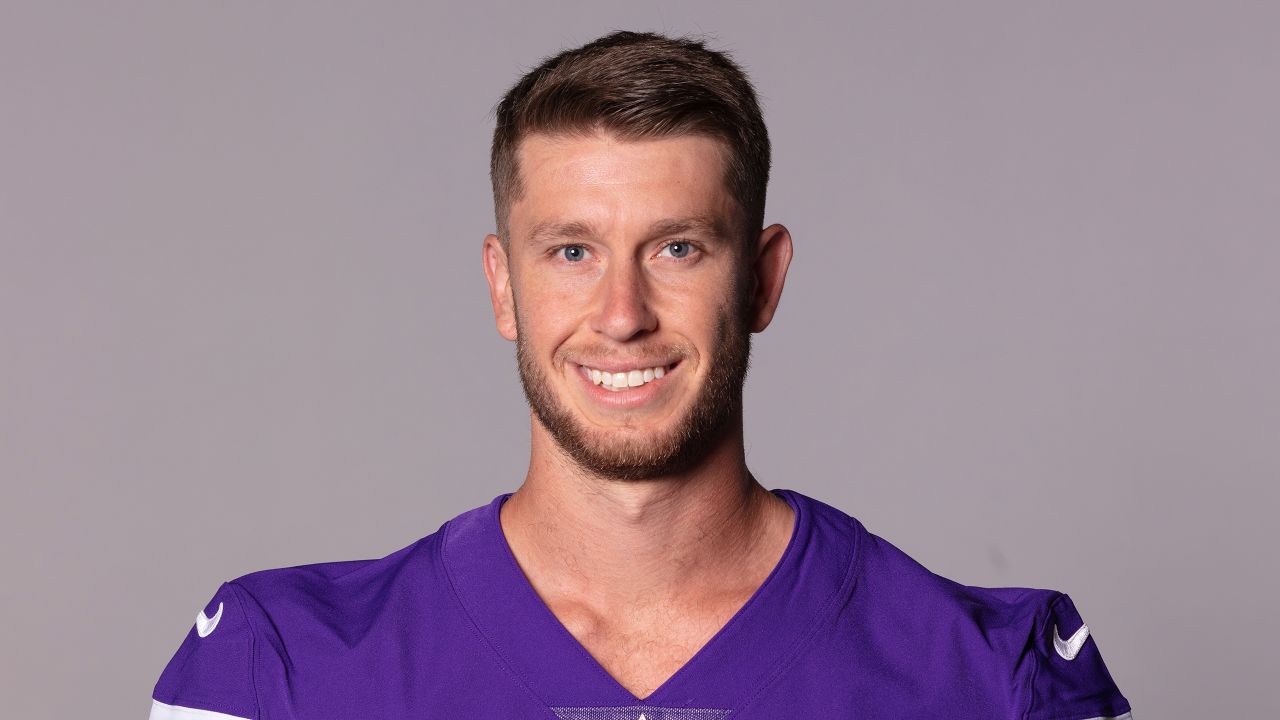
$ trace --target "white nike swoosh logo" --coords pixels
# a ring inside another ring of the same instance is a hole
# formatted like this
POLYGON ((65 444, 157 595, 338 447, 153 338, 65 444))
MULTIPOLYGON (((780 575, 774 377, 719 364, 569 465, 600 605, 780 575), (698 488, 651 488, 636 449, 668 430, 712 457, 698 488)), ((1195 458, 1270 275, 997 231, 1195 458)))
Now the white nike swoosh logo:
POLYGON ((213 618, 207 617, 203 611, 199 612, 196 618, 195 625, 198 635, 202 638, 206 637, 214 631, 219 622, 223 612, 223 603, 220 602, 217 610, 213 618))
POLYGON ((1083 625, 1068 639, 1064 641, 1060 636, 1057 626, 1055 624, 1054 633, 1054 646, 1057 653, 1063 658, 1069 661, 1074 660, 1082 648, 1089 635, 1089 629, 1087 625, 1083 625))

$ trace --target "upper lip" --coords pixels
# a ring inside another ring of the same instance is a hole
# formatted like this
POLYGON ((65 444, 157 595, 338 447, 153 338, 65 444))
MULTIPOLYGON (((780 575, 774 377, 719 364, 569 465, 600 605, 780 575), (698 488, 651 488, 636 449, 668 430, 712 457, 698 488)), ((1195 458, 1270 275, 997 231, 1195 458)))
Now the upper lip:
POLYGON ((658 367, 668 368, 677 363, 679 360, 655 360, 644 359, 640 360, 609 360, 587 361, 573 361, 578 365, 585 368, 614 373, 658 367))

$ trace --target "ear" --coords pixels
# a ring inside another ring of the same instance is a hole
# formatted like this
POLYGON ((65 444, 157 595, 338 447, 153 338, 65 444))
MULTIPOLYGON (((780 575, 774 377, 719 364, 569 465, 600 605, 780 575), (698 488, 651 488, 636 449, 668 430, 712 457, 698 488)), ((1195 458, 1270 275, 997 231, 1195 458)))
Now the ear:
POLYGON ((752 293, 749 319, 751 333, 761 333, 770 324, 779 303, 786 276, 793 254, 793 245, 789 231, 779 223, 763 229, 756 245, 751 270, 752 293))
POLYGON ((483 266, 488 283, 498 332, 507 340, 514 341, 517 335, 513 297, 510 282, 510 274, 508 257, 500 239, 495 235, 491 234, 486 236, 483 242, 483 266))

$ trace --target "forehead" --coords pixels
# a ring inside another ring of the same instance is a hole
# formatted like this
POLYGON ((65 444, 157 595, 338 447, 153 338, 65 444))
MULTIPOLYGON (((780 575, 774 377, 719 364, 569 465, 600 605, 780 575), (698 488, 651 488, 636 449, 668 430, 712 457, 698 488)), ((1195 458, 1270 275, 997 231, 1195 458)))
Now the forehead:
POLYGON ((534 134, 523 139, 517 151, 521 190, 519 199, 511 206, 510 224, 513 237, 521 237, 533 226, 550 222, 568 223, 579 222, 602 227, 624 227, 631 223, 650 224, 657 221, 691 217, 712 218, 727 227, 733 224, 737 207, 725 183, 727 152, 722 142, 706 136, 693 135, 631 141, 600 133, 583 135, 556 135, 534 134))

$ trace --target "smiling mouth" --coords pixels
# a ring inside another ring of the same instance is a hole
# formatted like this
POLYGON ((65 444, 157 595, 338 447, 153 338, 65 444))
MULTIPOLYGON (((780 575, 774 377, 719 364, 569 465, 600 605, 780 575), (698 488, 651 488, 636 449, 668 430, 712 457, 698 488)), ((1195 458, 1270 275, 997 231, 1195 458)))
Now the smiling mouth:
POLYGON ((647 384, 661 378, 679 363, 673 363, 669 365, 635 368, 618 372, 603 371, 583 365, 579 366, 588 380, 594 384, 612 392, 621 392, 647 384))

